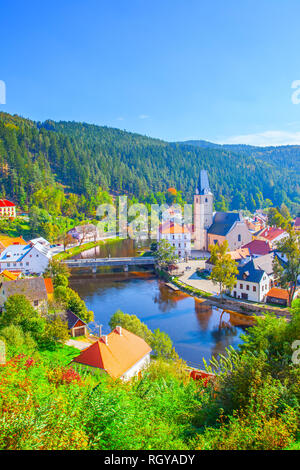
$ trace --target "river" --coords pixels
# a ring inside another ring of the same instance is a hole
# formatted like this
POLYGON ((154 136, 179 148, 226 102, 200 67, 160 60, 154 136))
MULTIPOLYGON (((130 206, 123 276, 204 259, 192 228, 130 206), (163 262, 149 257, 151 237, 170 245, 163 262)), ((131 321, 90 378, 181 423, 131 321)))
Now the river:
MULTIPOLYGON (((139 273, 132 272, 126 273, 118 273, 84 277, 77 276, 71 277, 70 285, 85 301, 88 308, 94 312, 95 321, 97 325, 103 324, 102 332, 105 334, 110 332, 108 324, 112 314, 119 309, 126 313, 137 315, 152 330, 159 328, 171 337, 178 355, 192 365, 203 367, 202 357, 207 361, 213 356, 224 353, 227 347, 232 346, 236 348, 241 342, 241 335, 249 324, 243 316, 227 313, 195 298, 180 292, 174 292, 149 272, 139 273)), ((133 246, 132 240, 126 240, 105 250, 106 256, 134 256, 141 248, 133 246)), ((81 257, 104 257, 102 246, 100 250, 94 249, 84 253, 81 257)), ((91 324, 92 329, 96 325, 91 324)))

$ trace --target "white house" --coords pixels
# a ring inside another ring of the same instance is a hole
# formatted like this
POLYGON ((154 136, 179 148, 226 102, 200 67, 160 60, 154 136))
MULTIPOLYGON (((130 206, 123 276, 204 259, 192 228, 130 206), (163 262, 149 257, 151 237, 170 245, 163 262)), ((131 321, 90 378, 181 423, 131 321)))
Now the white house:
POLYGON ((150 363, 150 358, 151 348, 143 339, 121 327, 117 326, 111 333, 100 338, 90 346, 82 351, 73 361, 82 366, 92 368, 101 373, 106 373, 115 379, 119 378, 125 381, 130 379, 135 376, 139 375, 150 363))
POLYGON ((231 293, 233 297, 240 299, 248 300, 256 302, 263 302, 266 300, 266 296, 273 284, 273 267, 272 265, 274 257, 274 252, 269 254, 253 259, 238 268, 239 272, 237 276, 237 282, 231 293))
POLYGON ((182 258, 190 257, 191 253, 191 234, 188 228, 184 225, 175 222, 167 221, 160 225, 158 232, 157 238, 158 242, 164 239, 168 241, 175 249, 175 254, 182 258))
POLYGON ((12 271, 19 271, 30 274, 42 274, 46 269, 52 256, 50 250, 46 247, 37 242, 35 244, 31 243, 27 245, 10 245, 0 254, 0 267, 1 271, 5 270, 12 271))

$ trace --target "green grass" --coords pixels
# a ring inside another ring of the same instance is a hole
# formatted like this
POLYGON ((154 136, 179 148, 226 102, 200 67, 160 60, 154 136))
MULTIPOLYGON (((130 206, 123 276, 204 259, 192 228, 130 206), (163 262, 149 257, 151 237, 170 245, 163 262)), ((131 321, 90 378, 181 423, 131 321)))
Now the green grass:
POLYGON ((69 259, 83 252, 98 246, 108 245, 113 244, 120 241, 121 240, 119 237, 115 237, 117 238, 105 240, 83 244, 81 246, 77 246, 60 253, 54 255, 53 259, 58 260, 64 260, 69 259))
POLYGON ((65 345, 61 345, 53 350, 48 350, 40 351, 39 353, 43 361, 44 362, 50 365, 60 365, 65 366, 69 364, 73 359, 75 357, 79 355, 79 350, 73 347, 65 345))

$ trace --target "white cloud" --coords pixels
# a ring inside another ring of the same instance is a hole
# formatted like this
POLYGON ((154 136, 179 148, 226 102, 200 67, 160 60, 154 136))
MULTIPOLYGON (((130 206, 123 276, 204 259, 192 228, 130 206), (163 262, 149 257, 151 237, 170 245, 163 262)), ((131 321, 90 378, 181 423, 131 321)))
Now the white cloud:
POLYGON ((285 131, 273 130, 271 131, 266 131, 261 133, 257 133, 241 135, 233 136, 229 137, 222 141, 217 143, 224 144, 243 144, 257 146, 268 146, 291 145, 300 145, 300 132, 291 132, 285 131))
POLYGON ((118 121, 122 121, 125 119, 123 117, 119 117, 115 119, 118 121))
POLYGON ((139 114, 139 119, 145 119, 149 118, 149 116, 145 114, 141 114, 140 116, 139 114))

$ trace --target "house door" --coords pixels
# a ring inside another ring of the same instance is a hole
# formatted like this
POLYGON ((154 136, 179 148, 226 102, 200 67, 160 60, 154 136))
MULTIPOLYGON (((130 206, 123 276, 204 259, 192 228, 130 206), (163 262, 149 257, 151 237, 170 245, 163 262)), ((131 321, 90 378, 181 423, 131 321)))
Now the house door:
POLYGON ((248 294, 244 293, 242 293, 242 297, 241 295, 242 299, 248 300, 248 294))

